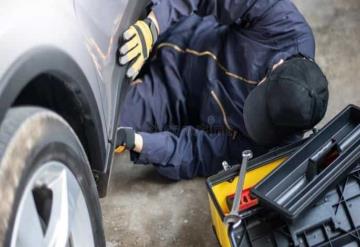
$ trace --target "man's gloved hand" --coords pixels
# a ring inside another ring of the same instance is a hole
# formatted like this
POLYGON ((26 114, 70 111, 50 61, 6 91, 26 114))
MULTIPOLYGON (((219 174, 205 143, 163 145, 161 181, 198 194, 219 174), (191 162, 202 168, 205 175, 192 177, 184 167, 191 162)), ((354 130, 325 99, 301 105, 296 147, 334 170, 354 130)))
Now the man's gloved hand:
POLYGON ((119 50, 120 56, 119 62, 122 66, 131 62, 131 64, 126 74, 129 78, 133 79, 137 76, 145 62, 148 58, 153 47, 158 37, 158 33, 157 28, 154 22, 149 18, 142 21, 138 21, 127 30, 123 35, 123 37, 126 42, 119 50))
POLYGON ((125 151, 126 150, 133 150, 135 147, 135 130, 132 128, 121 127, 117 129, 116 149, 115 152, 117 153, 121 153, 125 151))

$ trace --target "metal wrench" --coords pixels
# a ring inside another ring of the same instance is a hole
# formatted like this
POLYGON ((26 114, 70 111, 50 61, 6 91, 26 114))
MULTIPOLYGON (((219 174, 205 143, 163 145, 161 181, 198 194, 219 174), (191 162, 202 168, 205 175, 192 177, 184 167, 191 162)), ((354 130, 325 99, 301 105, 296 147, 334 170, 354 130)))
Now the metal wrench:
POLYGON ((224 217, 224 223, 229 224, 234 224, 234 228, 241 224, 241 218, 239 214, 239 209, 241 201, 241 197, 243 188, 244 181, 247 168, 248 161, 253 157, 253 154, 251 150, 246 150, 242 152, 242 162, 239 173, 239 180, 238 180, 236 192, 233 203, 232 208, 229 214, 224 217))

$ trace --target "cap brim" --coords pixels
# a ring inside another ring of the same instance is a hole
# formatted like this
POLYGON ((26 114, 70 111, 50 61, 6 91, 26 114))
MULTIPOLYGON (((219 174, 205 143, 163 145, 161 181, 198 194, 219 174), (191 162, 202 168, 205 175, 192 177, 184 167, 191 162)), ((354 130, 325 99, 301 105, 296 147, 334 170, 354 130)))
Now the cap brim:
POLYGON ((244 120, 246 129, 250 138, 256 143, 260 145, 269 146, 278 144, 283 137, 279 135, 268 114, 266 102, 266 89, 267 81, 258 86, 254 89, 252 91, 246 99, 244 106, 244 120))

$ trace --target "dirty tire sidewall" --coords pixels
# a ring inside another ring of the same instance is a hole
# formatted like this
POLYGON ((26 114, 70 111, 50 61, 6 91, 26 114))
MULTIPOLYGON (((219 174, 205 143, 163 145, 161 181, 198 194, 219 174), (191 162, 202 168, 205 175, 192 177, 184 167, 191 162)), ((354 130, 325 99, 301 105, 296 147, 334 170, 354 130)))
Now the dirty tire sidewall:
POLYGON ((17 209, 21 199, 21 195, 28 181, 33 173, 42 165, 49 161, 58 161, 64 164, 73 174, 77 180, 83 193, 89 212, 95 244, 95 246, 105 246, 105 240, 102 223, 102 219, 100 206, 96 187, 86 155, 76 135, 69 125, 58 115, 50 111, 41 108, 33 107, 18 107, 9 110, 0 128, 0 196, 1 200, 0 207, 0 246, 10 246, 11 237, 17 209))

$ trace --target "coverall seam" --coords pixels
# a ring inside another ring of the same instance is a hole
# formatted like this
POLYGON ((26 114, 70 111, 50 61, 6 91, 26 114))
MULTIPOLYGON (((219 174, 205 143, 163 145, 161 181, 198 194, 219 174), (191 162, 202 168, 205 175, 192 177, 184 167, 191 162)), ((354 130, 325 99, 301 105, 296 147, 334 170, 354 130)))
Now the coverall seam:
POLYGON ((205 51, 198 51, 188 48, 182 48, 179 46, 175 44, 167 42, 163 42, 165 43, 160 43, 157 47, 157 49, 167 48, 171 48, 180 53, 183 53, 192 55, 198 57, 208 57, 213 59, 220 69, 224 72, 226 76, 239 80, 248 84, 255 85, 256 85, 260 82, 259 81, 251 80, 244 77, 236 74, 227 70, 227 68, 218 61, 218 57, 213 53, 212 52, 207 50, 205 51))
POLYGON ((211 94, 212 98, 213 98, 220 109, 222 113, 223 117, 223 119, 225 126, 232 134, 232 139, 235 139, 237 135, 237 131, 233 129, 230 125, 228 121, 228 116, 224 107, 218 96, 216 94, 214 90, 211 90, 211 94))

